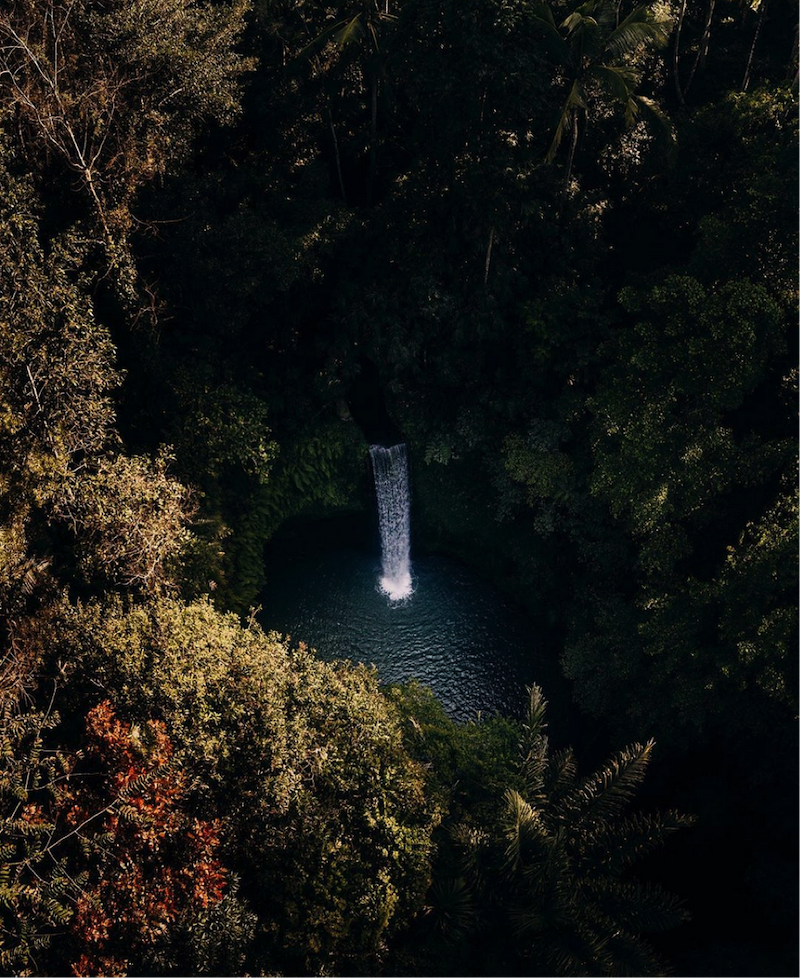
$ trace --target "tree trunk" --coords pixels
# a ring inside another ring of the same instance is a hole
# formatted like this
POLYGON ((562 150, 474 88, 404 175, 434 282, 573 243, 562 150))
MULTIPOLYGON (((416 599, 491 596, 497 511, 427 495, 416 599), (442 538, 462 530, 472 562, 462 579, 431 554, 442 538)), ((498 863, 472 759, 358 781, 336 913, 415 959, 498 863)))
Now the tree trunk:
POLYGON ((495 234, 495 228, 491 227, 489 235, 488 244, 485 262, 484 285, 486 288, 488 281, 493 245, 495 234))
POLYGON ((681 34, 686 8, 687 0, 682 0, 681 6, 676 27, 673 55, 673 77, 678 101, 681 106, 685 105, 684 97, 680 81, 680 42, 681 34))
POLYGON ((793 79, 792 84, 795 88, 798 83, 798 51, 800 47, 800 24, 795 26, 794 40, 787 73, 787 80, 793 79))
POLYGON ((716 0, 709 0, 709 4, 705 23, 697 54, 684 90, 684 96, 687 95, 697 70, 700 65, 704 65, 709 48, 712 23, 716 0))
POLYGON ((370 133, 369 158, 367 188, 367 205, 371 207, 373 200, 373 193, 376 168, 377 108, 377 76, 373 74, 370 85, 370 96, 371 110, 370 133))
POLYGON ((572 136, 570 146, 564 190, 565 197, 570 184, 579 132, 578 114, 574 109, 572 121, 572 136))
POLYGON ((765 19, 765 15, 768 4, 768 0, 761 0, 761 2, 756 27, 749 53, 747 64, 742 83, 741 90, 746 93, 749 85, 753 60, 757 42, 765 19))
POLYGON ((338 141, 331 113, 329 109, 327 111, 329 126, 331 132, 335 156, 335 160, 338 179, 341 196, 346 207, 347 205, 347 200, 343 178, 338 141))

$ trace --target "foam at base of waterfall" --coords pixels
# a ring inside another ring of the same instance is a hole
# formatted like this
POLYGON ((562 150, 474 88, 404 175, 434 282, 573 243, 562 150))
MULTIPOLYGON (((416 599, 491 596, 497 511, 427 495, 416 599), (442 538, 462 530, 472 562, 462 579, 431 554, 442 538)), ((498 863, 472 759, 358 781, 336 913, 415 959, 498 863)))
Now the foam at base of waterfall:
POLYGON ((381 542, 381 558, 382 572, 377 589, 389 597, 390 602, 399 602, 409 599, 413 593, 410 557, 410 499, 406 447, 403 443, 387 448, 375 445, 370 447, 375 483, 381 542))
POLYGON ((392 578, 384 576, 380 578, 379 585, 380 591, 384 594, 388 596, 391 601, 401 601, 411 596, 413 592, 413 586, 410 573, 404 573, 392 578))

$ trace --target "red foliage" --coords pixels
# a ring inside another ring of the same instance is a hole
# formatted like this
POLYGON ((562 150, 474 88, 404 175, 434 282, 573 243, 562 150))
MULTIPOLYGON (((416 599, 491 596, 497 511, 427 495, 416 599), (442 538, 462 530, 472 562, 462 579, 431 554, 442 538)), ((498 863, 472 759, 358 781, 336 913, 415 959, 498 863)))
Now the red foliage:
POLYGON ((100 768, 100 777, 81 779, 81 790, 72 792, 66 820, 88 843, 86 869, 90 875, 69 926, 74 942, 81 952, 71 965, 74 975, 124 975, 129 957, 163 940, 172 926, 193 909, 211 906, 223 898, 226 871, 216 856, 219 840, 219 822, 200 821, 186 812, 187 779, 171 765, 172 746, 163 724, 154 720, 140 727, 118 720, 110 703, 104 701, 87 714, 87 757, 100 768))

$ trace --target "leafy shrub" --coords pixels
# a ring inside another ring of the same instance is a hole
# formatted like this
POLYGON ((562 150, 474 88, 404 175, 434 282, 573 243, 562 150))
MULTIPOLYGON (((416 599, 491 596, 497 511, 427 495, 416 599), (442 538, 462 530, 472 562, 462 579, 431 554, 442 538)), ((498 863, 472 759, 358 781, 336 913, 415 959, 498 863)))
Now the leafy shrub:
POLYGON ((154 460, 139 456, 103 457, 94 471, 82 475, 59 502, 59 515, 71 525, 78 540, 80 566, 88 579, 97 578, 105 584, 151 589, 164 582, 169 562, 177 557, 189 540, 187 524, 193 512, 188 489, 167 474, 168 456, 162 454, 154 460))
POLYGON ((190 780, 172 761, 172 746, 162 722, 135 723, 118 720, 108 700, 95 705, 85 718, 84 750, 67 749, 56 744, 59 716, 49 710, 18 713, 6 699, 0 719, 0 859, 0 964, 24 973, 125 974, 132 970, 163 973, 178 970, 190 960, 199 974, 220 958, 214 930, 219 913, 239 923, 242 940, 252 930, 247 913, 236 900, 236 886, 219 860, 220 824, 194 817, 190 797, 190 780), (190 934, 203 949, 203 954, 177 956, 190 934))
POLYGON ((85 881, 70 924, 70 943, 78 955, 72 964, 74 974, 126 974, 132 964, 146 964, 157 948, 168 941, 172 931, 183 928, 193 916, 222 901, 227 874, 218 857, 220 824, 195 819, 185 803, 189 787, 188 777, 171 763, 172 745, 161 721, 138 724, 118 720, 109 701, 102 701, 86 717, 86 758, 97 774, 107 770, 105 778, 86 777, 62 797, 65 829, 80 835, 86 854, 85 881))
POLYGON ((431 691, 415 681, 390 688, 386 693, 403 715, 406 741, 410 754, 425 764, 428 780, 427 789, 451 818, 462 818, 469 812, 476 817, 494 808, 496 796, 511 785, 518 786, 517 763, 519 723, 504 716, 490 716, 462 724, 452 720, 431 691))
POLYGON ((433 814, 425 800, 423 770, 406 754, 398 713, 379 691, 374 670, 345 663, 325 664, 302 646, 292 649, 276 635, 266 635, 254 622, 243 628, 236 616, 219 614, 207 600, 188 605, 163 597, 142 606, 127 606, 118 598, 61 611, 59 652, 75 664, 74 695, 108 695, 123 716, 153 715, 164 719, 175 746, 176 757, 196 780, 203 810, 223 817, 222 840, 227 863, 242 876, 243 892, 257 909, 264 954, 263 967, 307 970, 336 967, 379 954, 384 940, 418 909, 428 884, 433 814))

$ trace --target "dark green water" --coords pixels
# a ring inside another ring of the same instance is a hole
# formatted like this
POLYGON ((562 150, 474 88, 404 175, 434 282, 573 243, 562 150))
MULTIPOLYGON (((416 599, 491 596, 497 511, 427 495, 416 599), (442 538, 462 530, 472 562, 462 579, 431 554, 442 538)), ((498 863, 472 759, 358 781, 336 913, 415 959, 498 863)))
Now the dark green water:
POLYGON ((321 551, 303 553, 292 561, 281 560, 262 599, 261 624, 267 629, 291 635, 293 642, 304 641, 326 660, 344 658, 377 665, 381 683, 394 683, 416 678, 435 692, 451 716, 462 721, 482 712, 501 712, 519 716, 526 684, 540 682, 543 669, 533 623, 492 586, 451 559, 441 556, 423 556, 412 560, 414 594, 406 602, 392 603, 377 588, 380 566, 379 556, 367 548, 340 544, 321 551))

